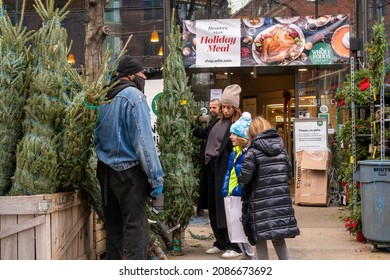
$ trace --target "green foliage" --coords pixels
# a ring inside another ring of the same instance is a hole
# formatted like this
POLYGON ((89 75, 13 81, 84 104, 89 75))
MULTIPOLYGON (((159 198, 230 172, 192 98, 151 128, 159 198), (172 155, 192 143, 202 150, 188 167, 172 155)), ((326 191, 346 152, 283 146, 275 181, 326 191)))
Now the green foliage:
POLYGON ((170 52, 165 62, 163 73, 164 75, 164 88, 163 92, 157 101, 158 118, 156 124, 159 140, 158 146, 160 153, 160 158, 164 173, 164 219, 169 227, 173 227, 180 224, 179 234, 187 225, 194 211, 193 204, 194 198, 198 184, 198 179, 195 172, 194 155, 196 152, 193 147, 191 123, 193 122, 194 110, 194 99, 190 88, 187 84, 188 80, 183 64, 181 55, 182 45, 180 29, 175 26, 172 17, 171 26, 171 33, 168 40, 168 44, 170 52))
POLYGON ((362 232, 362 225, 361 206, 361 201, 358 201, 356 208, 352 210, 350 210, 348 214, 344 216, 340 217, 340 219, 344 222, 344 226, 349 233, 353 236, 355 236, 360 232, 362 232))
POLYGON ((41 0, 35 0, 33 6, 42 20, 43 22, 47 22, 51 19, 55 18, 56 17, 59 21, 63 21, 68 13, 67 9, 72 0, 68 0, 62 7, 61 9, 55 8, 55 0, 46 0, 45 5, 43 4, 41 0))
MULTIPOLYGON (((108 88, 104 88, 107 83, 105 80, 99 79, 91 83, 87 83, 85 75, 79 75, 73 68, 70 72, 70 95, 63 95, 67 105, 65 109, 65 117, 62 125, 63 129, 58 155, 59 163, 58 169, 59 191, 73 191, 78 188, 85 192, 90 203, 98 213, 100 219, 104 220, 101 198, 101 193, 100 186, 96 177, 95 172, 97 163, 94 151, 93 135, 94 129, 98 114, 98 105, 102 102, 108 88)), ((101 71, 105 73, 109 71, 108 58, 108 51, 102 63, 101 71)))
MULTIPOLYGON (((61 23, 67 13, 65 9, 70 1, 61 9, 55 9, 54 0, 48 0, 45 7, 40 0, 36 0, 34 6, 42 20, 42 26, 35 32, 27 32, 19 25, 13 26, 6 13, 0 18, 0 49, 1 53, 0 64, 0 145, 2 153, 0 159, 0 195, 23 195, 48 194, 57 192, 81 190, 98 214, 100 219, 104 220, 101 200, 100 187, 96 177, 97 160, 93 143, 93 133, 98 113, 98 107, 104 100, 104 96, 111 87, 106 87, 110 75, 114 70, 131 38, 131 35, 114 62, 109 61, 110 53, 106 52, 95 80, 87 80, 83 68, 80 75, 67 61, 69 50, 67 46, 67 34, 61 23), (11 188, 8 193, 5 192, 8 180, 11 188), (25 48, 26 42, 31 42, 31 47, 25 48)), ((23 19, 23 7, 21 18, 23 19)))
MULTIPOLYGON (((370 87, 363 91, 361 91, 359 87, 359 83, 370 76, 370 70, 366 68, 362 68, 354 72, 354 82, 353 86, 354 92, 354 97, 353 99, 356 105, 364 105, 369 104, 371 100, 370 93, 370 87)), ((345 80, 342 87, 337 90, 335 96, 335 100, 344 100, 346 105, 349 106, 352 101, 352 93, 351 84, 352 86, 351 74, 347 73, 345 77, 345 80)))
POLYGON ((65 117, 65 104, 62 99, 63 95, 68 89, 67 76, 71 66, 67 61, 68 50, 66 29, 61 26, 61 21, 65 15, 53 10, 54 0, 47 1, 47 10, 40 1, 36 0, 37 12, 42 15, 43 24, 35 33, 32 39, 32 43, 34 50, 34 55, 32 59, 32 68, 33 72, 30 84, 30 93, 25 105, 25 118, 23 122, 23 137, 17 147, 16 159, 17 163, 10 195, 26 195, 48 193, 53 193, 58 190, 59 182, 57 177, 59 164, 58 153, 58 148, 62 135, 62 121, 65 117))
MULTIPOLYGON (((352 126, 349 120, 341 130, 337 140, 340 143, 344 143, 344 148, 339 147, 338 151, 341 161, 339 169, 340 179, 348 191, 348 207, 351 210, 347 216, 341 217, 345 223, 346 229, 354 236, 362 230, 361 203, 360 183, 353 184, 353 166, 350 160, 352 153, 351 145, 352 141, 356 141, 356 150, 355 161, 371 159, 368 147, 371 141, 369 137, 359 137, 359 133, 368 136, 371 132, 371 124, 375 119, 375 115, 365 119, 356 118, 355 123, 355 129, 356 137, 352 139, 352 126)), ((359 105, 366 105, 372 102, 368 89, 363 92, 357 87, 359 82, 368 77, 371 84, 372 92, 374 97, 378 95, 383 85, 386 72, 385 61, 385 57, 387 50, 387 42, 385 29, 382 18, 381 23, 375 23, 373 26, 373 39, 367 46, 369 69, 362 69, 355 72, 355 94, 354 101, 359 105)), ((341 99, 345 98, 345 102, 349 104, 353 100, 350 93, 351 83, 351 78, 348 74, 343 88, 336 94, 336 99, 341 99)), ((373 137, 378 140, 378 131, 373 137)), ((385 137, 390 137, 387 133, 385 137)))
MULTIPOLYGON (((366 119, 356 119, 355 124, 355 131, 356 135, 362 135, 360 136, 355 136, 355 139, 352 139, 352 130, 351 121, 346 122, 343 128, 341 128, 337 136, 337 142, 343 144, 343 147, 338 146, 337 151, 340 161, 338 168, 339 182, 348 189, 347 201, 351 208, 353 207, 354 199, 355 194, 353 190, 353 164, 351 163, 352 149, 352 141, 355 141, 356 157, 356 161, 362 160, 366 160, 370 158, 369 148, 370 140, 369 133, 370 135, 370 118, 366 119)), ((360 200, 360 195, 358 194, 358 200, 360 200)))
MULTIPOLYGON (((195 137, 192 137, 192 142, 194 151, 192 159, 194 166, 194 175, 198 178, 200 178, 200 173, 201 168, 200 155, 203 141, 202 140, 195 137)), ((193 198, 193 204, 196 205, 199 195, 200 183, 200 179, 197 182, 194 193, 193 198)))
MULTIPOLYGON (((85 174, 85 167, 89 160, 91 153, 94 148, 93 139, 93 133, 98 114, 98 105, 104 101, 104 96, 109 88, 104 88, 108 81, 100 79, 88 84, 85 74, 79 75, 73 68, 70 72, 70 95, 64 95, 64 99, 66 104, 65 113, 66 117, 63 123, 63 135, 61 141, 59 154, 60 158, 59 179, 61 183, 61 187, 62 191, 72 190, 79 187, 84 184, 85 174)), ((105 73, 110 71, 108 63, 109 52, 107 51, 100 71, 105 73)))
POLYGON ((345 105, 350 105, 353 99, 356 105, 366 105, 371 103, 370 86, 365 91, 360 90, 359 83, 368 78, 371 85, 373 96, 377 96, 384 83, 384 79, 386 75, 386 71, 385 58, 388 46, 384 24, 382 19, 381 23, 375 23, 372 28, 373 32, 373 39, 367 46, 368 60, 369 68, 362 68, 354 72, 354 83, 353 87, 354 93, 353 97, 351 87, 352 85, 351 74, 347 74, 342 87, 337 90, 335 97, 336 100, 345 100, 345 105))
POLYGON ((370 70, 370 81, 372 85, 374 95, 378 95, 384 83, 384 79, 386 75, 385 63, 385 59, 388 45, 386 36, 386 32, 383 20, 383 16, 380 23, 376 22, 372 27, 373 33, 373 37, 371 42, 367 45, 368 61, 370 70))
MULTIPOLYGON (((344 149, 339 148, 338 152, 340 156, 341 162, 339 165, 338 172, 339 176, 338 179, 346 190, 347 196, 347 206, 348 214, 340 216, 340 220, 344 222, 344 225, 346 229, 351 235, 355 236, 358 232, 362 230, 361 207, 361 200, 360 185, 358 182, 354 187, 353 182, 353 166, 350 161, 350 157, 352 153, 351 147, 344 149)), ((357 143, 357 158, 362 159, 368 158, 368 154, 367 143, 357 143)))
MULTIPOLYGON (((22 136, 22 129, 21 124, 23 117, 23 109, 28 93, 28 88, 31 75, 30 58, 29 49, 25 46, 31 38, 32 31, 27 32, 25 27, 22 27, 23 21, 23 16, 18 25, 13 25, 6 11, 2 9, 0 20, 0 66, 1 70, 0 79, 0 151, 0 195, 4 195, 8 193, 12 185, 11 179, 16 165, 16 146, 22 136)), ((4 7, 2 1, 0 1, 0 7, 4 7)), ((24 4, 22 7, 22 15, 24 10, 24 4)))
MULTIPOLYGON (((342 142, 347 145, 351 144, 352 138, 352 124, 351 120, 348 120, 340 130, 337 136, 337 140, 340 144, 342 142)), ((368 136, 371 132, 370 126, 371 124, 371 118, 365 119, 356 118, 355 121, 355 134, 358 135, 364 135, 368 136)))

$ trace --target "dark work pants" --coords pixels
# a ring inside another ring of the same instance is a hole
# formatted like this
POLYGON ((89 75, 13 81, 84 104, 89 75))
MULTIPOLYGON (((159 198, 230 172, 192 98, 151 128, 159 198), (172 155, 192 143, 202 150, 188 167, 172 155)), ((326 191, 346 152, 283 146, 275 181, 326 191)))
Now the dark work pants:
MULTIPOLYGON (((208 211, 209 215, 210 223, 214 236, 216 240, 213 245, 221 250, 233 250, 237 252, 241 252, 241 251, 237 243, 231 243, 229 239, 227 227, 223 228, 217 228, 217 210, 216 199, 215 166, 215 160, 211 160, 209 164, 205 166, 206 170, 207 180, 208 206, 208 211)), ((219 190, 221 193, 222 186, 219 190)))
POLYGON ((99 161, 97 167, 97 177, 101 186, 106 234, 106 259, 111 260, 146 260, 149 240, 149 231, 146 206, 147 204, 147 186, 148 184, 146 175, 139 164, 125 171, 115 171, 103 163, 99 161))

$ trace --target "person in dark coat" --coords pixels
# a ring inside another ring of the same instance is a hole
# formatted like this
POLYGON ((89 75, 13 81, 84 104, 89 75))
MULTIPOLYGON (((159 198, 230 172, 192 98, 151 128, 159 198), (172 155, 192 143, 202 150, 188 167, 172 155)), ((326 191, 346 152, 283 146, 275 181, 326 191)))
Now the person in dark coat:
POLYGON ((239 246, 235 243, 231 243, 228 236, 227 226, 223 199, 221 190, 228 163, 229 157, 233 147, 230 138, 230 125, 240 118, 241 114, 239 107, 241 88, 238 84, 227 86, 224 90, 221 98, 222 110, 221 118, 213 123, 208 127, 207 136, 205 143, 204 156, 204 160, 201 167, 200 194, 198 206, 199 209, 208 209, 209 213, 210 224, 216 241, 214 242, 213 247, 206 250, 206 254, 214 254, 223 252, 222 257, 227 258, 237 257, 242 255, 239 246))
POLYGON ((150 237, 147 215, 147 208, 148 196, 156 198, 163 192, 163 171, 153 139, 150 116, 150 110, 143 92, 146 78, 143 65, 138 59, 125 55, 119 61, 116 74, 111 81, 112 88, 107 92, 106 98, 107 102, 99 107, 99 114, 94 133, 94 143, 96 147, 96 154, 98 159, 96 174, 101 187, 101 194, 105 221, 104 225, 106 232, 106 260, 146 260, 150 237))
MULTIPOLYGON (((221 116, 221 103, 219 99, 212 99, 209 103, 209 116, 210 118, 208 122, 206 127, 197 126, 196 124, 192 125, 193 135, 198 138, 203 140, 200 150, 200 154, 199 158, 200 162, 200 166, 204 165, 205 158, 204 160, 205 145, 208 134, 210 130, 215 124, 221 116)), ((207 195, 199 195, 196 211, 198 216, 202 215, 204 209, 208 209, 207 200, 207 195)), ((199 193, 204 193, 205 191, 201 184, 199 189, 199 193)))
POLYGON ((268 260, 267 240, 271 240, 279 259, 287 260, 289 257, 285 238, 292 238, 300 234, 295 215, 290 194, 289 184, 292 174, 291 164, 284 146, 283 140, 269 122, 263 118, 259 116, 253 119, 249 127, 248 136, 251 143, 241 168, 241 172, 237 179, 243 190, 242 223, 249 242, 253 245, 255 245, 259 260, 268 260))

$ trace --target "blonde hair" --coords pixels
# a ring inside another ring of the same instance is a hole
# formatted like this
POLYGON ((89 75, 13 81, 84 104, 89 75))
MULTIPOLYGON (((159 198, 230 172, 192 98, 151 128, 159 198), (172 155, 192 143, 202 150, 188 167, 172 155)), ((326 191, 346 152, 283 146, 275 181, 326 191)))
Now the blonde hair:
POLYGON ((264 118, 260 116, 256 116, 258 117, 253 118, 249 126, 247 134, 250 142, 251 142, 256 135, 262 132, 271 128, 272 128, 272 125, 264 118))
POLYGON ((240 136, 239 136, 235 134, 237 138, 236 140, 238 145, 236 146, 245 147, 246 147, 249 142, 249 140, 240 136))

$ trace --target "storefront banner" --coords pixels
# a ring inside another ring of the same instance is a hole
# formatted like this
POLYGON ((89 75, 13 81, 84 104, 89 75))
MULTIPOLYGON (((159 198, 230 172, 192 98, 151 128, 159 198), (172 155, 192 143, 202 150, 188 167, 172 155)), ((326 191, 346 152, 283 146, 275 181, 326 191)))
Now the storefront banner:
POLYGON ((212 20, 185 21, 183 26, 183 37, 186 43, 183 49, 183 62, 186 67, 214 67, 237 66, 266 66, 305 65, 327 65, 348 63, 350 55, 350 34, 349 15, 337 14, 339 15, 326 15, 318 17, 306 16, 263 18, 257 17, 253 18, 245 17, 238 19, 212 20), (241 26, 241 31, 237 34, 237 25, 241 26))
POLYGON ((240 36, 241 32, 240 25, 240 19, 233 19, 225 20, 202 20, 197 22, 196 29, 197 36, 192 40, 192 44, 196 46, 196 63, 197 67, 229 67, 240 66, 240 36))

